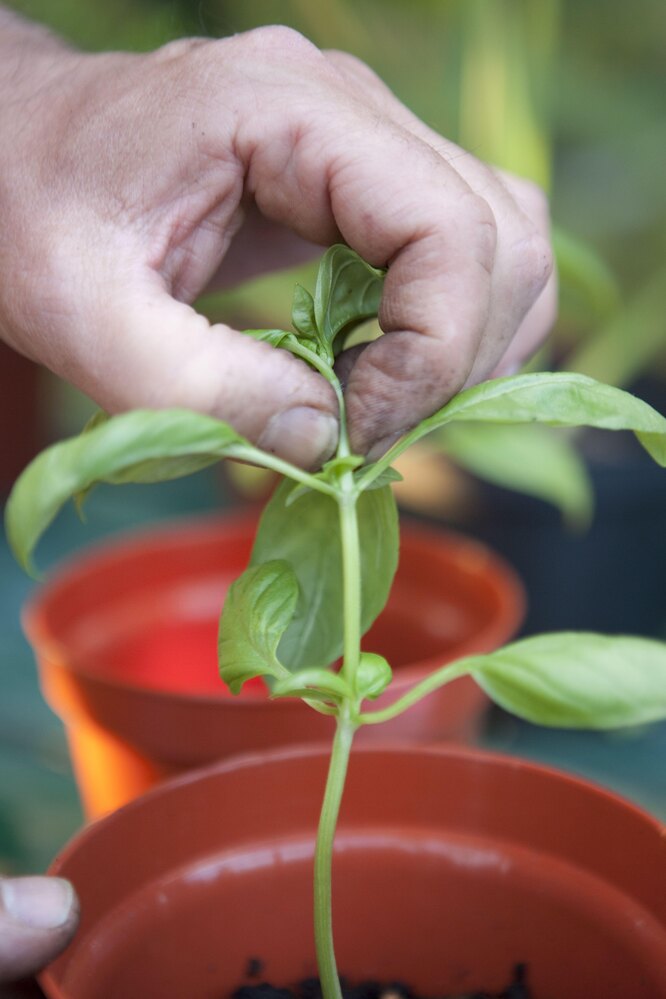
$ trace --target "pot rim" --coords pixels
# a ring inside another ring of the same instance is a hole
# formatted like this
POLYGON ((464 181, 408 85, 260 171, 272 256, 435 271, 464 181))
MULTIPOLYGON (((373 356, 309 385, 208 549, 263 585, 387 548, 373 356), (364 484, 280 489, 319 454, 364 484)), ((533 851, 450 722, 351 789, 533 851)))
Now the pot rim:
MULTIPOLYGON (((408 743, 397 740, 389 740, 380 743, 355 745, 351 757, 374 756, 448 757, 501 769, 517 771, 576 789, 625 812, 644 824, 666 840, 666 824, 645 809, 618 793, 592 780, 542 762, 493 750, 450 743, 408 743)), ((304 758, 329 758, 331 745, 323 742, 309 743, 237 754, 169 778, 153 786, 146 792, 111 812, 94 819, 81 828, 62 848, 49 866, 47 873, 56 876, 67 860, 95 835, 100 827, 122 821, 125 815, 144 808, 150 808, 152 800, 179 793, 179 789, 203 780, 248 769, 262 768, 271 763, 304 758)))

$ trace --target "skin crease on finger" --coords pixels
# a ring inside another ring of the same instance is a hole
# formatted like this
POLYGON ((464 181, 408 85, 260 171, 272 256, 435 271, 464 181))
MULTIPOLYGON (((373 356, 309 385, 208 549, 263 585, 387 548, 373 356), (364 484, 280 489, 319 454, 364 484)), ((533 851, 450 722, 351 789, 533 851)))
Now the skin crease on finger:
MULTIPOLYGON (((212 329, 184 308, 209 284, 224 282, 227 248, 230 271, 243 272, 238 248, 251 252, 250 231, 268 231, 274 237, 292 231, 282 258, 277 240, 266 262, 308 254, 310 246, 343 239, 375 265, 392 264, 379 320, 388 336, 365 351, 349 378, 348 401, 353 444, 364 452, 380 437, 399 432, 442 404, 470 378, 490 373, 533 304, 541 280, 534 262, 506 264, 504 248, 526 238, 512 197, 485 166, 464 157, 464 172, 437 148, 428 131, 379 83, 374 107, 358 101, 358 82, 350 70, 289 29, 268 27, 229 39, 175 43, 150 56, 107 55, 78 57, 47 128, 34 127, 33 142, 48 145, 37 187, 26 177, 26 199, 33 197, 44 223, 27 249, 44 274, 40 315, 51 316, 46 332, 38 320, 21 316, 13 326, 30 328, 45 361, 114 411, 136 405, 188 405, 228 419, 255 441, 276 412, 303 405, 333 415, 336 405, 323 380, 292 357, 287 365, 222 324, 212 329), (58 191, 45 204, 43 190, 58 191)), ((531 337, 536 340, 547 310, 534 308, 531 337)))

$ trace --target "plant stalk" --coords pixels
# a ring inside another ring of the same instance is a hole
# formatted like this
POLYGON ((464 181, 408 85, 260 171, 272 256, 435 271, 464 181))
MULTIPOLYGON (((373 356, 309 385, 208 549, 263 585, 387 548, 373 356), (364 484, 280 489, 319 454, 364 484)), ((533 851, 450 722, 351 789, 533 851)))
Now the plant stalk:
MULTIPOLYGON (((360 549, 356 503, 356 495, 352 492, 344 492, 338 501, 339 505, 342 554, 343 586, 343 616, 344 622, 343 655, 341 674, 347 681, 351 690, 355 692, 355 681, 360 655, 361 633, 361 576, 360 549)), ((352 472, 346 472, 344 478, 351 480, 353 489, 352 472)))
POLYGON ((334 949, 332 918, 332 861, 335 832, 355 728, 346 716, 341 715, 338 720, 330 761, 326 787, 320 818, 315 851, 314 872, 314 930, 317 961, 323 999, 341 999, 341 990, 334 949))
MULTIPOLYGON (((354 733, 357 726, 351 720, 352 709, 357 705, 347 701, 340 704, 335 737, 333 744, 324 799, 321 812, 315 851, 314 878, 314 925, 317 960, 323 999, 342 999, 334 947, 332 920, 332 862, 334 838, 354 733)), ((361 628, 361 574, 360 549, 356 503, 358 495, 352 471, 347 470, 340 478, 340 491, 337 498, 339 507, 343 584, 343 622, 344 636, 342 674, 348 681, 351 690, 355 691, 356 673, 360 656, 361 628)), ((343 396, 340 391, 340 437, 337 456, 346 456, 349 452, 343 396)))

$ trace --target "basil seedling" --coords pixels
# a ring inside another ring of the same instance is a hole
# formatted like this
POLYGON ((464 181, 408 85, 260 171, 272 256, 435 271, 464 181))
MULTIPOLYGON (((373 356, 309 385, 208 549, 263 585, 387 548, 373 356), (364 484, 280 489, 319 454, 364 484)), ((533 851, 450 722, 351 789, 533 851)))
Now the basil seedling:
MULTIPOLYGON (((55 445, 38 456, 17 481, 6 508, 7 533, 16 556, 28 570, 36 542, 67 498, 74 497, 80 506, 96 483, 153 482, 178 477, 224 458, 243 459, 285 476, 262 515, 248 569, 230 588, 221 616, 219 634, 220 674, 234 694, 252 677, 265 677, 272 697, 302 697, 311 708, 335 717, 336 729, 315 851, 315 936, 321 982, 326 999, 340 997, 331 918, 331 863, 334 835, 353 735, 360 726, 391 719, 437 688, 469 674, 502 706, 528 720, 545 725, 596 728, 640 725, 666 717, 666 645, 648 639, 567 633, 524 639, 490 654, 472 656, 443 666, 386 709, 367 707, 391 684, 391 665, 381 656, 361 650, 361 639, 386 604, 399 557, 398 518, 390 483, 397 475, 390 465, 407 447, 424 436, 458 426, 457 448, 464 448, 465 432, 475 423, 498 429, 494 439, 510 446, 510 425, 586 426, 632 431, 658 464, 666 466, 666 418, 628 393, 577 374, 528 374, 494 380, 464 391, 405 435, 372 465, 350 452, 344 396, 333 365, 350 329, 377 313, 385 274, 363 262, 350 248, 338 244, 324 254, 313 295, 297 286, 293 312, 294 331, 254 330, 247 334, 296 354, 324 376, 335 390, 341 411, 338 453, 319 473, 308 473, 256 448, 222 421, 186 410, 136 411, 114 417, 98 414, 78 437, 55 445), (341 656, 339 671, 330 667, 341 656)), ((559 467, 577 469, 562 458, 559 467)))

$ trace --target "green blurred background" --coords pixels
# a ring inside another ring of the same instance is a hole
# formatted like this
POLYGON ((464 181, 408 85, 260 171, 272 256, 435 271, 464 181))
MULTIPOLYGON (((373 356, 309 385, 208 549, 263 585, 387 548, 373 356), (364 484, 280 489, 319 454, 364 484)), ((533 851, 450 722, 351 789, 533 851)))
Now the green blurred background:
MULTIPOLYGON (((561 311, 555 334, 535 364, 579 370, 636 391, 666 413, 666 117, 664 109, 666 10, 662 0, 443 0, 246 0, 234 3, 219 0, 16 0, 6 5, 49 25, 84 49, 149 49, 185 34, 219 36, 274 22, 294 26, 323 48, 344 48, 367 61, 420 117, 482 158, 539 181, 551 194, 561 283, 561 311)), ((518 507, 501 489, 465 495, 464 508, 475 516, 463 526, 496 545, 515 561, 527 582, 533 609, 526 630, 555 626, 629 630, 666 637, 663 571, 666 561, 666 487, 626 443, 612 455, 595 434, 581 438, 581 447, 595 468, 599 517, 586 539, 566 536, 555 511, 543 511, 537 500, 518 507), (621 493, 604 499, 610 481, 621 493)), ((0 869, 39 869, 80 820, 62 732, 39 698, 29 652, 18 628, 19 607, 31 587, 0 548, 0 582, 3 594, 0 628, 0 869)), ((488 726, 487 744, 561 764, 609 784, 661 815, 666 814, 665 727, 621 737, 540 732, 495 713, 488 726)), ((94 537, 169 514, 224 505, 235 498, 219 477, 206 474, 159 490, 128 490, 121 505, 104 489, 92 499, 89 516, 92 531, 79 528, 70 513, 61 518, 41 552, 45 566, 94 537)), ((41 372, 8 411, 0 455, 4 487, 37 445, 78 429, 91 404, 41 372), (20 405, 38 417, 20 452, 20 405)), ((244 326, 286 324, 294 278, 279 275, 205 302, 209 312, 244 326)), ((13 362, 4 354, 5 375, 13 362)), ((19 386, 19 374, 6 379, 19 386)))

